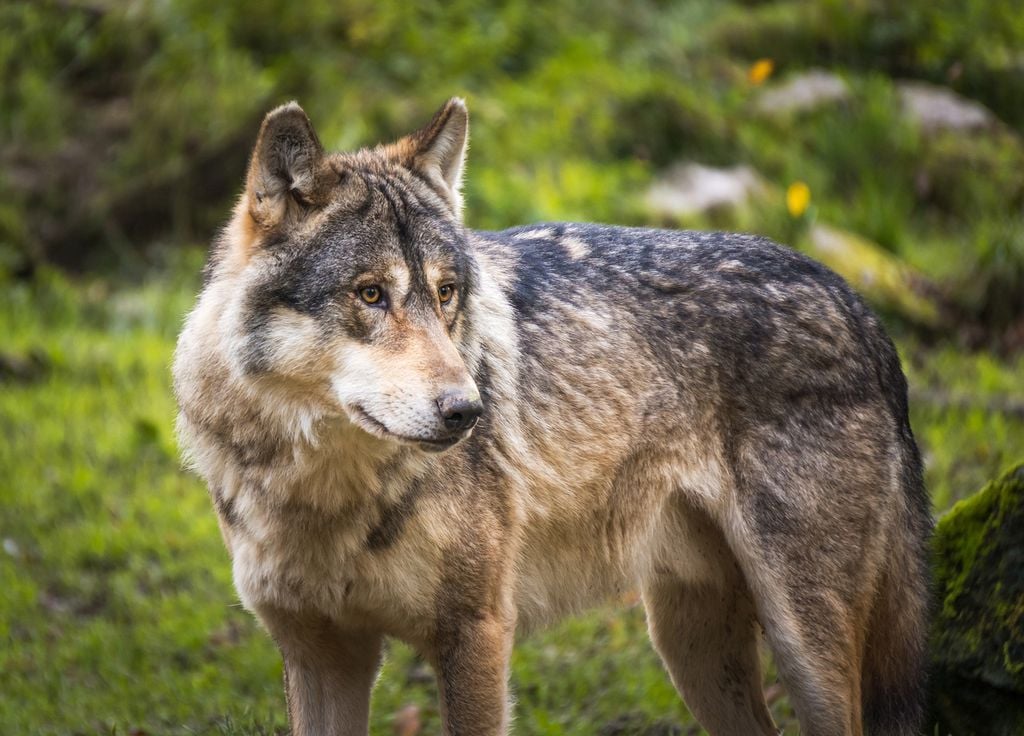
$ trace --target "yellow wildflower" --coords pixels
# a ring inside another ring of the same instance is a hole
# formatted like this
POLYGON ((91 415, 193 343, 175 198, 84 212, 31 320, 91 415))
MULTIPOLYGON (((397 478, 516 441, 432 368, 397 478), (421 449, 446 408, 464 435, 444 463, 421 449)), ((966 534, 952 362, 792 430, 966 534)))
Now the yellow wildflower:
POLYGON ((787 208, 791 216, 798 219, 807 209, 810 203, 811 193, 807 184, 802 181, 796 181, 789 186, 786 193, 786 202, 787 208))
POLYGON ((761 84, 768 79, 774 69, 774 63, 772 59, 764 58, 756 61, 750 68, 748 72, 748 79, 750 83, 756 86, 761 84))

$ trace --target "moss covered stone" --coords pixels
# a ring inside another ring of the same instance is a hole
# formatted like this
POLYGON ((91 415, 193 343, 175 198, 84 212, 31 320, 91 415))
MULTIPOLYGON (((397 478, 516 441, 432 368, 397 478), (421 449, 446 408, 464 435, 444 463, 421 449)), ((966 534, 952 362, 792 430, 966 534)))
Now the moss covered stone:
POLYGON ((938 523, 933 543, 936 596, 936 614, 932 631, 932 727, 928 733, 959 736, 1005 736, 1024 734, 1024 465, 1020 465, 950 510, 938 523))

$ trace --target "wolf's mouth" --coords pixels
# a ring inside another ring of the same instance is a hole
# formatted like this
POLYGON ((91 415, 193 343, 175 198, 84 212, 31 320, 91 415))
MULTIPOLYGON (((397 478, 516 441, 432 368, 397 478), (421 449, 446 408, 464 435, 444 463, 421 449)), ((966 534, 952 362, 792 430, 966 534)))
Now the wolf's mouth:
POLYGON ((460 435, 449 439, 437 440, 428 440, 424 439, 410 440, 417 443, 424 451, 437 453, 448 449, 452 447, 468 435, 460 435))
POLYGON ((441 452, 452 447, 465 437, 468 433, 446 438, 434 438, 412 437, 393 432, 382 422, 376 418, 360 405, 353 405, 346 407, 349 415, 356 425, 373 435, 381 438, 416 445, 428 452, 441 452))

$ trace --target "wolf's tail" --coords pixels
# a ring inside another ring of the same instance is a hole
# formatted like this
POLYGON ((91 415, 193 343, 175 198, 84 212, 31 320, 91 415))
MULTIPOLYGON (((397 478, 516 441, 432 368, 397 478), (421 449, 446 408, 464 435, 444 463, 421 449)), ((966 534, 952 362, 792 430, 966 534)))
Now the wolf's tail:
POLYGON ((890 542, 888 566, 876 595, 867 635, 862 680, 862 695, 865 732, 871 736, 918 736, 924 716, 926 692, 927 644, 931 605, 930 569, 928 552, 932 523, 929 500, 923 483, 920 456, 905 414, 897 420, 902 422, 901 504, 890 542))

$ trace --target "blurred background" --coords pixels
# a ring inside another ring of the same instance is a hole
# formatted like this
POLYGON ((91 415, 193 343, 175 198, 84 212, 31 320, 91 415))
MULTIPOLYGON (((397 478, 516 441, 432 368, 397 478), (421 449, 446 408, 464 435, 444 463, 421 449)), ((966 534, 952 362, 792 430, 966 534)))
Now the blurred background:
MULTIPOLYGON (((235 601, 228 562, 203 485, 179 469, 168 368, 177 331, 195 296, 206 247, 238 194, 261 115, 284 100, 300 100, 328 148, 348 149, 397 137, 420 126, 449 95, 466 96, 472 117, 466 219, 473 228, 497 229, 546 219, 752 231, 769 235, 819 258, 852 282, 879 309, 897 342, 910 379, 913 418, 937 515, 1024 456, 1024 15, 1017 0, 667 0, 427 1, 325 0, 210 3, 205 0, 7 0, 0 13, 0 733, 270 734, 286 729, 280 665, 273 645, 235 601)), ((642 611, 630 599, 523 642, 514 658, 518 734, 702 734, 675 694, 646 640, 642 611)), ((394 645, 375 697, 373 734, 439 733, 432 675, 405 647, 394 645)), ((784 693, 768 667, 765 684, 778 722, 794 727, 784 693)))

